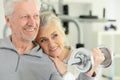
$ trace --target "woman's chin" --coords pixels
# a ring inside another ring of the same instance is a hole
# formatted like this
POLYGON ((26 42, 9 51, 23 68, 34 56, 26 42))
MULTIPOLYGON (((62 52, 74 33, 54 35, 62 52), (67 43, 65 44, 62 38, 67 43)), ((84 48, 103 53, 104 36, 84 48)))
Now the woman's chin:
POLYGON ((58 56, 55 55, 49 55, 54 58, 58 56))

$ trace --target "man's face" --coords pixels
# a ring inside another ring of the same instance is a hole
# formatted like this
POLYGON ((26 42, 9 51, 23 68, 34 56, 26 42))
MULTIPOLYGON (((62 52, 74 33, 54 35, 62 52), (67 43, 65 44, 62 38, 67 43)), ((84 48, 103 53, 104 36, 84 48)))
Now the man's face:
POLYGON ((14 38, 19 39, 27 41, 31 41, 34 40, 37 34, 39 26, 40 19, 39 18, 39 11, 38 11, 36 3, 32 1, 28 1, 30 2, 20 2, 15 4, 15 6, 12 16, 11 14, 11 18, 6 17, 6 20, 11 29, 13 39, 14 38))

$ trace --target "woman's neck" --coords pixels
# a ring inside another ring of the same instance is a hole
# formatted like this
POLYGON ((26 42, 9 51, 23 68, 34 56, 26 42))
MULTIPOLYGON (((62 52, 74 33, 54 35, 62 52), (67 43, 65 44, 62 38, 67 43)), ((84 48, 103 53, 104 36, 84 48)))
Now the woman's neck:
POLYGON ((65 46, 60 56, 59 57, 60 60, 63 61, 69 57, 70 53, 70 48, 66 47, 65 46))

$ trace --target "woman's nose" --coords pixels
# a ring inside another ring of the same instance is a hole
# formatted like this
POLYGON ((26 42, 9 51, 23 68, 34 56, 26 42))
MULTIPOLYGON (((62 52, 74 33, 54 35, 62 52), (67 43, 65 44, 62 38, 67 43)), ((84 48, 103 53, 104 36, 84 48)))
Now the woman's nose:
POLYGON ((50 39, 52 40, 49 40, 49 47, 52 48, 56 45, 55 44, 54 40, 50 39))

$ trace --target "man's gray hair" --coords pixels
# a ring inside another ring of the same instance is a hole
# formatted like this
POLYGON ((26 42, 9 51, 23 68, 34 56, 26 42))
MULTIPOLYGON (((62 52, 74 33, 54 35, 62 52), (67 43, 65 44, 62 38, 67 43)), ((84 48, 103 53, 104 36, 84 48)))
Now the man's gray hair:
POLYGON ((41 3, 40 0, 3 0, 4 2, 3 1, 4 5, 4 8, 5 16, 7 16, 12 14, 14 10, 15 3, 25 1, 35 1, 37 4, 38 10, 40 10, 41 3))

